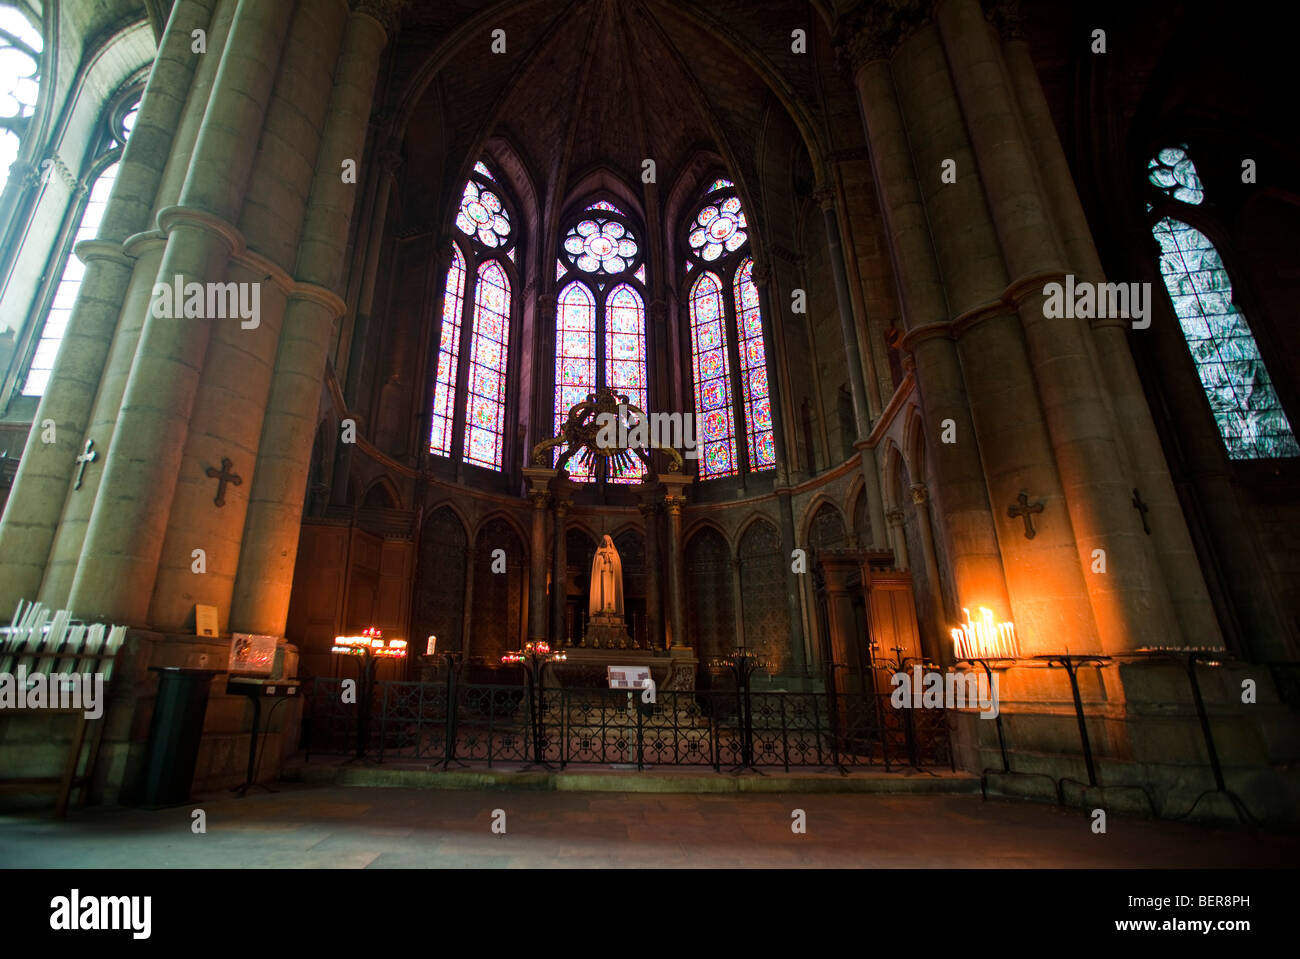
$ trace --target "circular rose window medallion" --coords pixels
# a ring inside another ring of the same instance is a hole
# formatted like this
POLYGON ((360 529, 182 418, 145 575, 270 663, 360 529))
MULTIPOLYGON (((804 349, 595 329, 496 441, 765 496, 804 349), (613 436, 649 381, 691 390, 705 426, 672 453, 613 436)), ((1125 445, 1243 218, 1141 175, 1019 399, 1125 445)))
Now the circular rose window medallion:
POLYGON ((713 240, 720 242, 726 239, 735 229, 735 222, 730 216, 722 216, 713 220, 709 224, 707 229, 710 236, 713 240))
POLYGON ((586 246, 588 251, 597 258, 604 259, 611 255, 614 250, 614 243, 606 236, 602 234, 597 234, 590 237, 587 241, 586 246))
POLYGON ((476 200, 469 202, 466 206, 466 212, 472 220, 480 224, 486 224, 491 218, 491 214, 482 203, 476 200))

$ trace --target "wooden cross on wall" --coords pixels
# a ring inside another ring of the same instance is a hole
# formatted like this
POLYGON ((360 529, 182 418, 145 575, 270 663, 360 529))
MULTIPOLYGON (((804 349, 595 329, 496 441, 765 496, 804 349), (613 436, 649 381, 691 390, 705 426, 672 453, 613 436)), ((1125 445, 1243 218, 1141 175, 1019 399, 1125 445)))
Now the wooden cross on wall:
POLYGON ((74 490, 81 488, 84 477, 84 473, 87 465, 97 459, 98 455, 93 449, 94 443, 93 439, 87 439, 84 448, 83 452, 76 457, 76 461, 79 465, 76 481, 74 485, 74 490))
POLYGON ((1032 521, 1032 514, 1042 513, 1044 509, 1043 503, 1029 504, 1027 492, 1021 491, 1017 498, 1017 505, 1009 506, 1007 510, 1009 517, 1022 517, 1025 527, 1025 538, 1032 539, 1036 534, 1032 521))
POLYGON ((233 464, 231 460, 223 457, 220 470, 208 466, 205 472, 208 477, 218 479, 218 487, 214 502, 217 507, 225 506, 225 492, 227 484, 242 485, 242 477, 230 471, 233 464))

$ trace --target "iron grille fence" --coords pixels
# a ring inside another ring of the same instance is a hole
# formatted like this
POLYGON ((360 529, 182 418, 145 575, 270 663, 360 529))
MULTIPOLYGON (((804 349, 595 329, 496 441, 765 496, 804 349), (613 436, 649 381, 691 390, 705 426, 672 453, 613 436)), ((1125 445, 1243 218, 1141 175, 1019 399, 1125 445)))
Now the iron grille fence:
POLYGON ((318 677, 309 686, 303 739, 308 762, 314 754, 352 754, 381 762, 388 760, 452 764, 603 764, 635 767, 682 766, 714 769, 820 767, 955 767, 947 722, 943 709, 895 709, 888 693, 832 693, 719 689, 684 691, 657 690, 655 703, 642 703, 640 692, 562 687, 537 690, 528 685, 379 681, 366 709, 344 699, 343 679, 318 677))

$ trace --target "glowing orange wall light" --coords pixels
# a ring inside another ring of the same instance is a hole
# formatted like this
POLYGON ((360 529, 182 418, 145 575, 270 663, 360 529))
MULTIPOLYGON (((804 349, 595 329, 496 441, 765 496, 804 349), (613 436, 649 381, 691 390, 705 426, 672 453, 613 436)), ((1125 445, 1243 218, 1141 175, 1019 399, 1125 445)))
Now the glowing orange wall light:
POLYGON ((1020 655, 1013 622, 995 622, 993 611, 985 607, 978 607, 979 619, 973 620, 969 609, 963 608, 966 619, 964 624, 951 630, 957 659, 1018 659, 1020 655))

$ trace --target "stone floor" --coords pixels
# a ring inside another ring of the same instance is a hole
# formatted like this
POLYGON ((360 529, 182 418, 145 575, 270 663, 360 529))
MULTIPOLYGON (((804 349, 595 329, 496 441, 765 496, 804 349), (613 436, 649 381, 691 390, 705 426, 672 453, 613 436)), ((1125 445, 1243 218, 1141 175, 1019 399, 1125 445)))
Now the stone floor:
POLYGON ((81 810, 61 823, 44 814, 0 816, 0 867, 322 868, 393 867, 1185 867, 1293 866, 1300 851, 1300 837, 1111 817, 1106 835, 1093 834, 1088 816, 1045 804, 962 795, 804 794, 714 795, 475 791, 288 785, 275 795, 258 791, 241 800, 226 794, 203 797, 193 805, 157 811, 118 808, 81 810), (807 834, 795 835, 790 826, 795 807, 807 812, 807 834), (205 812, 207 832, 197 836, 189 828, 194 808, 205 812), (491 833, 495 809, 506 811, 506 835, 491 833))

